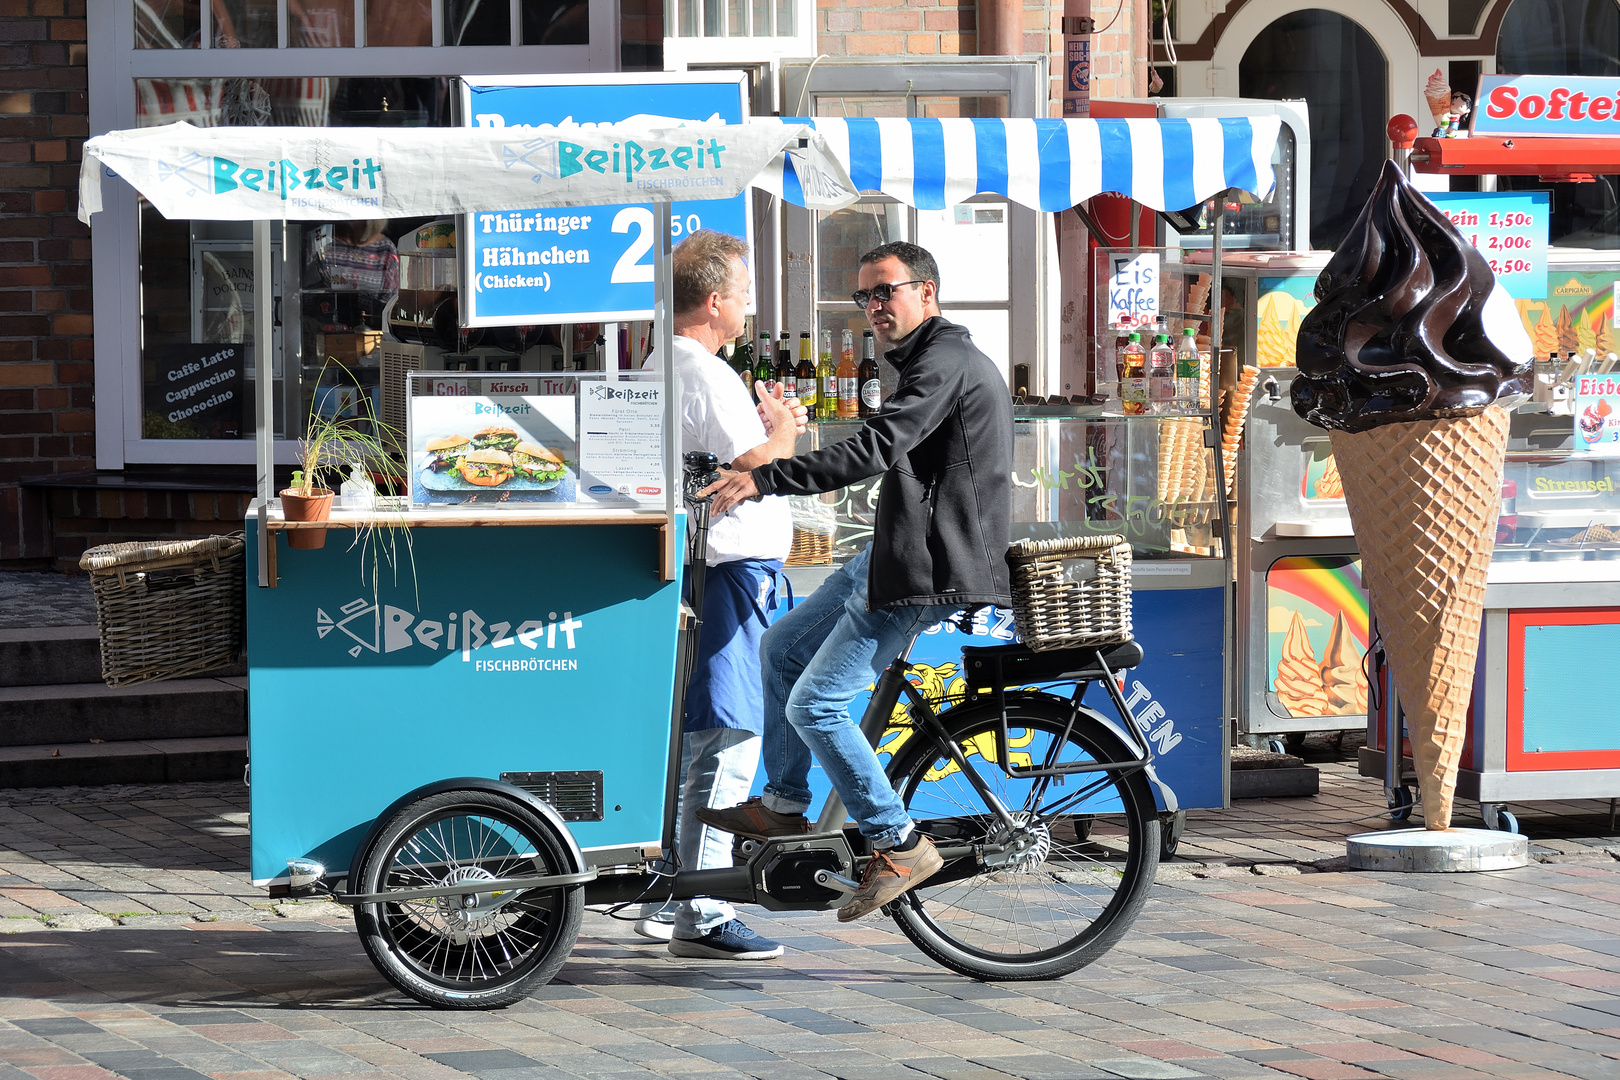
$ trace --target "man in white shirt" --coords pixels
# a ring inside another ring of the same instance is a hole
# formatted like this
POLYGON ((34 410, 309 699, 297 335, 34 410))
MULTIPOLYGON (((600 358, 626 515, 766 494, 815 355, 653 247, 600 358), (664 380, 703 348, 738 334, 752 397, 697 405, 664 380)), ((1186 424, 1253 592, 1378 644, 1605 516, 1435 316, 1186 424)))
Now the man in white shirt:
MULTIPOLYGON (((727 807, 747 797, 758 765, 763 719, 759 642, 776 607, 776 576, 791 547, 791 515, 783 497, 742 503, 711 518, 699 645, 686 700, 682 742, 682 787, 675 844, 681 870, 731 866, 731 835, 695 820, 696 807, 727 807)), ((715 354, 742 331, 751 281, 744 240, 711 230, 699 230, 676 247, 673 254, 673 354, 681 382, 682 452, 707 451, 736 469, 747 469, 793 454, 795 436, 804 426, 805 408, 762 385, 757 408, 737 374, 715 354)), ((758 936, 741 922, 729 902, 700 897, 645 912, 635 929, 644 936, 667 940, 676 956, 742 960, 775 959, 783 946, 758 936)), ((654 352, 644 367, 657 369, 660 357, 654 352)))

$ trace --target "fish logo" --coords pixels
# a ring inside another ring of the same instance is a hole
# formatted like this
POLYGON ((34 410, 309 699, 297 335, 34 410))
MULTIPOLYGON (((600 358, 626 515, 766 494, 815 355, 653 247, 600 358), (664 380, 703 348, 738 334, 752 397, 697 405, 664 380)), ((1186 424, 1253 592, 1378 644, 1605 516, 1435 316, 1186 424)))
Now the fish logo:
POLYGON ((350 657, 358 657, 364 649, 374 653, 380 652, 381 622, 377 605, 362 598, 358 598, 340 607, 340 612, 347 617, 336 621, 319 607, 316 612, 316 629, 318 638, 324 639, 334 629, 340 630, 357 643, 348 650, 350 657), (370 637, 361 636, 368 624, 363 620, 370 615, 369 627, 370 637), (353 628, 349 625, 357 622, 360 626, 353 628))
POLYGON ((211 184, 211 173, 207 155, 197 152, 193 152, 181 157, 175 164, 160 158, 157 163, 158 177, 161 182, 178 178, 188 189, 187 196, 209 192, 211 184))

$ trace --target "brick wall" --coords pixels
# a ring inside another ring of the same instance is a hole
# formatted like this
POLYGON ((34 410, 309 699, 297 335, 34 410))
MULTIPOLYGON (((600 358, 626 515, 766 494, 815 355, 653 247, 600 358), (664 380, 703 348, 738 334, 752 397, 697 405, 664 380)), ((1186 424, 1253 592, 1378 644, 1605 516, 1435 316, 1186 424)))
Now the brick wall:
POLYGON ((53 552, 59 568, 77 567, 80 554, 90 547, 133 540, 188 538, 240 531, 252 494, 231 492, 102 490, 82 489, 49 489, 42 495, 52 520, 53 552))
MULTIPOLYGON (((904 57, 965 56, 979 55, 977 36, 977 3, 973 0, 954 4, 945 0, 818 0, 817 47, 828 56, 904 57)), ((1147 0, 1092 0, 1092 12, 1099 30, 1108 29, 1092 40, 1092 97, 1143 96, 1146 92, 1146 70, 1136 58, 1145 57, 1147 0)), ((1061 116, 1063 39, 1061 34, 1062 0, 1023 0, 1023 52, 1032 55, 1047 54, 1051 59, 1050 116, 1061 116)))
POLYGON ((16 486, 18 478, 93 468, 94 449, 92 304, 89 231, 76 220, 79 150, 87 132, 87 96, 85 0, 0 0, 0 561, 41 558, 50 552, 43 499, 16 486))

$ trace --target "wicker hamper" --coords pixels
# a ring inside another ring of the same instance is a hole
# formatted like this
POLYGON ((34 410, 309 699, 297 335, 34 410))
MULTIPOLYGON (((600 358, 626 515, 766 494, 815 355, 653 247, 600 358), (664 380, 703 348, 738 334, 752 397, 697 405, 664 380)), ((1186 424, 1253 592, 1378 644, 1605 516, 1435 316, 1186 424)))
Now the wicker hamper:
POLYGON ((1131 547, 1119 534, 1042 540, 1022 540, 1013 544, 1008 552, 1016 626, 1023 643, 1035 651, 1126 642, 1132 638, 1131 547))
POLYGON ((103 680, 110 686, 187 677, 233 663, 241 655, 245 609, 244 544, 242 533, 183 541, 135 542, 100 546, 84 552, 79 567, 89 571, 97 609, 103 680))

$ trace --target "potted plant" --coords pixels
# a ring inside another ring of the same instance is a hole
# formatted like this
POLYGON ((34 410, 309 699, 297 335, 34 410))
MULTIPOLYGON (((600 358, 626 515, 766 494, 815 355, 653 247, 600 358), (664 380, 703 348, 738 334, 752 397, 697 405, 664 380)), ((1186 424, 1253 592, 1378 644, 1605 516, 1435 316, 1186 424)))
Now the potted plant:
MULTIPOLYGON (((369 395, 358 389, 358 382, 341 363, 329 357, 311 397, 303 436, 297 441, 297 464, 289 487, 279 492, 285 521, 316 522, 329 520, 334 493, 331 487, 358 465, 363 472, 391 483, 404 484, 404 467, 390 454, 386 428, 375 415, 369 395), (321 411, 330 401, 332 389, 326 380, 328 366, 335 367, 349 384, 357 387, 355 415, 347 416, 321 411)), ((324 548, 326 529, 288 529, 288 546, 299 550, 324 548)))

